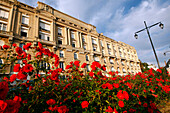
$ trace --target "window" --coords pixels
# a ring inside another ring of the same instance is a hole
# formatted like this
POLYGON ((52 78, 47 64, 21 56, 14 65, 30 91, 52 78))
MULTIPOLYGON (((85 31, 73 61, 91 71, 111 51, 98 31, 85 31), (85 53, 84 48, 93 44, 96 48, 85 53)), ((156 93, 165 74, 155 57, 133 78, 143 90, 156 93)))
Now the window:
POLYGON ((109 49, 108 54, 111 55, 111 51, 109 49))
POLYGON ((100 43, 103 48, 103 46, 102 39, 101 41, 100 39, 100 43))
POLYGON ((103 48, 102 51, 103 56, 105 53, 103 48))
POLYGON ((112 73, 113 72, 115 71, 115 70, 113 66, 111 68, 112 73))
POLYGON ((3 60, 1 58, 0 60, 0 70, 2 68, 3 64, 3 60))
POLYGON ((60 27, 58 27, 58 35, 62 35, 62 28, 60 27))
POLYGON ((93 51, 96 51, 97 49, 97 47, 93 46, 93 51))
POLYGON ((106 58, 104 58, 104 63, 106 63, 106 58))
POLYGON ((24 27, 21 27, 21 36, 25 37, 29 37, 27 36, 28 34, 28 28, 24 27))
POLYGON ((40 39, 50 41, 50 38, 48 34, 41 32, 40 31, 39 37, 40 39))
POLYGON ((84 44, 85 40, 84 35, 82 35, 82 41, 84 44))
POLYGON ((83 46, 84 50, 86 50, 86 45, 83 46))
POLYGON ((87 71, 88 73, 90 71, 89 64, 86 65, 87 71))
POLYGON ((97 44, 95 39, 92 39, 92 44, 97 44))
POLYGON ((64 56, 64 51, 60 50, 59 55, 62 59, 64 56))
POLYGON ((110 59, 110 64, 114 64, 113 61, 114 60, 110 58, 109 61, 110 59))
POLYGON ((74 53, 74 59, 77 60, 78 58, 78 57, 77 53, 74 53))
POLYGON ((62 38, 60 37, 58 37, 58 44, 62 44, 62 38))
POLYGON ((119 66, 117 69, 120 74, 120 71, 119 66))
POLYGON ((0 46, 2 47, 5 43, 3 40, 0 40, 0 46))
POLYGON ((107 48, 110 49, 110 44, 107 44, 107 48))
POLYGON ((73 31, 71 31, 71 38, 74 39, 75 39, 75 36, 73 31))
POLYGON ((5 31, 6 31, 7 25, 3 23, 0 23, 0 30, 5 31))
POLYGON ((63 71, 64 69, 64 62, 59 62, 59 69, 60 67, 63 71))
POLYGON ((88 55, 86 55, 86 61, 89 61, 88 55))
POLYGON ((29 23, 29 16, 23 15, 22 16, 22 24, 24 24, 28 25, 29 23))
POLYGON ((50 31, 50 25, 51 23, 44 20, 41 20, 40 18, 40 29, 48 31, 50 31))
POLYGON ((75 47, 75 42, 72 42, 72 47, 75 47))
POLYGON ((98 56, 94 56, 94 61, 100 62, 99 61, 99 60, 98 56))
POLYGON ((124 67, 123 69, 123 73, 126 73, 126 71, 124 67))
POLYGON ((117 65, 119 65, 119 62, 117 60, 117 65))
POLYGON ((0 9, 0 18, 3 18, 8 19, 9 12, 5 11, 0 9))
POLYGON ((124 65, 123 61, 122 60, 121 63, 123 67, 124 65))

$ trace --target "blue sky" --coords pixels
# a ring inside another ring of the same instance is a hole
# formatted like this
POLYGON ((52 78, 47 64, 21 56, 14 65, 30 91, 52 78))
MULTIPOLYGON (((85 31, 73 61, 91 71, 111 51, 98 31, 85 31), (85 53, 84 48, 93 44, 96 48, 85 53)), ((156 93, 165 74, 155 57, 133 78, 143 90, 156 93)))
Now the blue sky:
MULTIPOLYGON (((150 30, 151 37, 155 47, 161 67, 165 65, 164 61, 170 60, 170 52, 165 56, 162 54, 166 51, 170 51, 170 13, 168 13, 170 10, 170 0, 40 0, 38 1, 43 2, 51 6, 56 9, 90 24, 96 26, 97 32, 102 33, 106 36, 111 38, 117 41, 121 41, 135 47, 139 58, 142 62, 146 62, 150 64, 154 64, 157 65, 146 31, 144 31, 138 34, 139 39, 138 37, 137 41, 134 37, 134 33, 139 30, 144 28, 144 21, 146 21, 148 26, 160 21, 165 25, 164 29, 160 29, 158 25, 152 28, 148 30, 150 30)), ((35 7, 37 6, 37 0, 17 0, 19 1, 35 7)))

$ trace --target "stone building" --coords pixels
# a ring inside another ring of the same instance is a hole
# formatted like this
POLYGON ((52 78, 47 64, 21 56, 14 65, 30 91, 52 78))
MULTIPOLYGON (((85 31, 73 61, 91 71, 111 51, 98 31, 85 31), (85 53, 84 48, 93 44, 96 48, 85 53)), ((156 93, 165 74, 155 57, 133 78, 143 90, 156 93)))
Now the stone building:
MULTIPOLYGON (((20 2, 16 0, 0 0, 0 46, 7 44, 9 45, 13 43, 17 43, 21 47, 28 42, 32 42, 33 44, 37 44, 37 42, 41 42, 44 47, 48 48, 52 51, 59 55, 60 59, 59 67, 64 70, 66 65, 71 61, 78 60, 82 63, 86 62, 88 64, 86 69, 90 70, 90 65, 93 61, 97 61, 101 63, 106 65, 107 71, 118 71, 120 75, 125 75, 129 73, 133 73, 134 74, 141 71, 137 54, 135 48, 129 45, 119 41, 118 42, 110 38, 103 35, 104 34, 96 32, 96 27, 57 10, 48 5, 38 1, 38 5, 36 8, 20 2)), ((3 63, 2 59, 0 62, 3 63)))

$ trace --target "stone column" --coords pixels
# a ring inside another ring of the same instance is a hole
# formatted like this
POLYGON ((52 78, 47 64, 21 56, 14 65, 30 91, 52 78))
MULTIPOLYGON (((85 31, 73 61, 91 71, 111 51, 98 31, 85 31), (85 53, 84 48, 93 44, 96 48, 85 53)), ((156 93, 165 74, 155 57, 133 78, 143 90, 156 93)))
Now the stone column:
POLYGON ((80 47, 83 48, 82 35, 82 33, 78 34, 81 36, 79 36, 80 40, 80 47))
POLYGON ((67 46, 68 44, 68 34, 67 27, 64 28, 64 33, 65 37, 64 40, 66 41, 64 41, 67 46))
POLYGON ((70 33, 70 29, 68 27, 68 45, 71 45, 71 38, 70 33))

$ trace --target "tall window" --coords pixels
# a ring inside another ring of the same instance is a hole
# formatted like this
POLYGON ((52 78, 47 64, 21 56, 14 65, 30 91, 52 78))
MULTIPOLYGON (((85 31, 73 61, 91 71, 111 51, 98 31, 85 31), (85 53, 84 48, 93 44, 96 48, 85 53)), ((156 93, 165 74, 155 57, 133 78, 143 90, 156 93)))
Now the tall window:
POLYGON ((112 72, 115 71, 114 67, 112 65, 111 70, 112 72))
POLYGON ((58 37, 58 44, 61 44, 62 46, 62 38, 58 37))
POLYGON ((0 61, 0 68, 2 68, 3 62, 1 58, 0 61))
POLYGON ((119 66, 117 69, 120 74, 120 71, 119 66))
POLYGON ((21 36, 26 37, 28 37, 28 28, 21 26, 21 36))
POLYGON ((88 55, 86 55, 86 61, 89 61, 88 55))
POLYGON ((126 73, 126 71, 124 67, 123 69, 123 73, 126 73))
POLYGON ((97 47, 93 46, 93 51, 96 51, 97 49, 97 47))
POLYGON ((112 58, 108 59, 110 60, 110 64, 113 64, 113 59, 112 58))
POLYGON ((85 38, 83 34, 82 36, 82 42, 84 43, 85 42, 85 38))
POLYGON ((10 12, 5 11, 0 9, 0 18, 3 18, 8 19, 9 13, 10 12))
POLYGON ((64 69, 64 62, 59 62, 59 69, 60 67, 63 71, 64 69))
POLYGON ((86 45, 83 45, 84 50, 86 50, 86 45))
POLYGON ((50 39, 49 34, 42 32, 40 32, 39 37, 40 39, 50 41, 50 39))
POLYGON ((71 38, 74 39, 75 39, 75 35, 73 31, 71 31, 71 38))
POLYGON ((104 58, 104 63, 106 63, 106 58, 104 58))
POLYGON ((100 62, 99 61, 99 60, 98 56, 94 56, 94 61, 100 62))
POLYGON ((110 44, 107 44, 107 48, 110 49, 110 44))
POLYGON ((29 23, 29 16, 25 15, 22 15, 22 24, 24 24, 28 25, 29 23))
POLYGON ((102 39, 101 41, 100 39, 100 43, 103 48, 103 46, 102 39))
POLYGON ((58 27, 58 35, 62 35, 62 28, 60 27, 58 27))
POLYGON ((72 42, 72 47, 75 47, 75 42, 72 42))
POLYGON ((6 31, 7 25, 3 23, 0 23, 0 30, 5 31, 6 31))
POLYGON ((74 53, 74 59, 77 60, 78 58, 78 57, 77 53, 74 53))
POLYGON ((88 73, 90 71, 89 64, 86 65, 87 71, 88 73))
POLYGON ((60 50, 60 54, 59 52, 60 55, 59 55, 62 59, 64 56, 64 51, 60 50))
POLYGON ((51 23, 44 20, 40 19, 40 29, 47 31, 50 31, 50 25, 51 23))
POLYGON ((92 39, 92 44, 97 44, 96 40, 93 38, 92 39))

